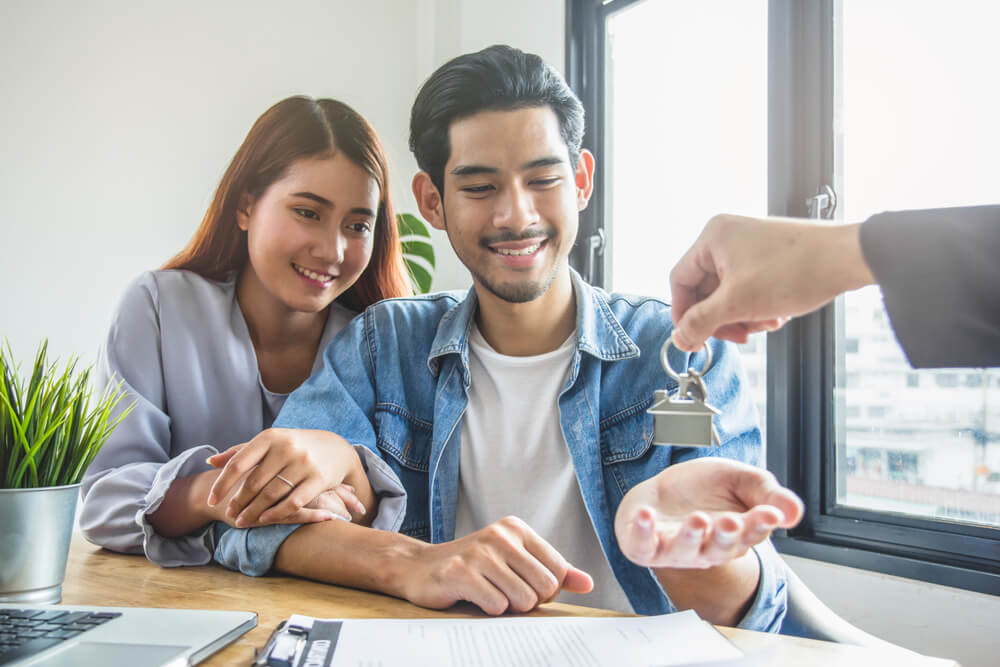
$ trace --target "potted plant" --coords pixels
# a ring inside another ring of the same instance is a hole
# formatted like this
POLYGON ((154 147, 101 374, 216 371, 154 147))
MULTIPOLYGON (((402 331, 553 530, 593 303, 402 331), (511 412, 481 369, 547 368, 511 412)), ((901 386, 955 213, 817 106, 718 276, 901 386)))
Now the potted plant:
POLYGON ((91 408, 90 368, 75 374, 75 362, 70 362, 62 370, 47 362, 47 342, 40 345, 30 376, 20 377, 9 346, 0 349, 0 602, 51 603, 60 601, 80 482, 86 470, 114 428, 131 411, 131 406, 115 415, 115 407, 124 395, 120 385, 109 387, 91 408))

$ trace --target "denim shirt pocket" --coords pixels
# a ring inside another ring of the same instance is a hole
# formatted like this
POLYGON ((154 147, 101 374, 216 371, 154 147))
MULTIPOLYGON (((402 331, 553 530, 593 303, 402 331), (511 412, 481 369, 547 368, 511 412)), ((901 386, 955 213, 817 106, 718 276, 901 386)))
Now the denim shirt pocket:
POLYGON ((382 457, 399 478, 407 493, 407 508, 400 532, 412 537, 427 541, 430 537, 428 490, 428 474, 433 432, 432 423, 418 418, 402 407, 395 404, 381 403, 376 406, 375 415, 377 446, 382 457))
POLYGON ((617 490, 617 496, 609 499, 615 507, 627 491, 669 466, 671 459, 671 446, 653 446, 654 425, 653 416, 646 412, 651 400, 642 400, 613 414, 601 421, 599 426, 602 463, 606 485, 617 490))

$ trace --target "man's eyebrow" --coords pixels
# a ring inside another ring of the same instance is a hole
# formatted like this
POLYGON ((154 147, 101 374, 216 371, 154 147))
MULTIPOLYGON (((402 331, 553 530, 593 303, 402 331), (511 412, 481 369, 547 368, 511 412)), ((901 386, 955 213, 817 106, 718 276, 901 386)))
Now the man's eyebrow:
POLYGON ((536 168, 563 164, 567 161, 559 157, 555 156, 549 156, 530 161, 521 165, 521 170, 525 171, 536 168))
MULTIPOLYGON (((329 208, 333 208, 333 203, 329 200, 321 196, 311 192, 299 192, 292 195, 293 196, 308 199, 316 202, 321 205, 325 206, 329 208)), ((377 217, 373 210, 366 207, 351 208, 350 213, 364 215, 371 217, 377 217)))
MULTIPOLYGON (((450 172, 453 176, 464 176, 484 174, 495 174, 499 172, 498 168, 482 165, 459 165, 450 172)), ((537 168, 542 167, 564 164, 565 160, 556 156, 547 156, 524 163, 520 166, 520 171, 525 171, 537 168)))
POLYGON ((454 176, 464 176, 484 174, 495 174, 499 172, 498 168, 481 165, 458 165, 450 173, 454 176))

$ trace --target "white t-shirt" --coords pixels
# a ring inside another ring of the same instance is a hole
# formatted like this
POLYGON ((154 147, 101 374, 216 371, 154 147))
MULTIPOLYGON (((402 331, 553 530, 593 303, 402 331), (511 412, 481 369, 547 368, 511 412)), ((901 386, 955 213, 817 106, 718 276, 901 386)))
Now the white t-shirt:
POLYGON ((576 345, 575 333, 555 351, 536 356, 514 357, 496 353, 474 325, 470 334, 470 373, 469 402, 462 423, 460 463, 455 538, 462 537, 511 514, 520 517, 572 564, 594 577, 594 592, 584 595, 562 592, 557 599, 562 602, 629 612, 633 611, 604 554, 582 496, 560 421, 558 397, 567 380, 576 345))

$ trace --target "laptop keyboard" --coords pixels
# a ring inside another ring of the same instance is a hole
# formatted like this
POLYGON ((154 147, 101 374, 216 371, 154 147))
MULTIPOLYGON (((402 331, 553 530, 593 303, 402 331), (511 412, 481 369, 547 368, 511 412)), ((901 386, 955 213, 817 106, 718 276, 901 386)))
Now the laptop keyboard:
POLYGON ((114 612, 63 611, 57 608, 47 609, 14 609, 0 608, 0 665, 9 664, 31 656, 122 615, 114 612))

